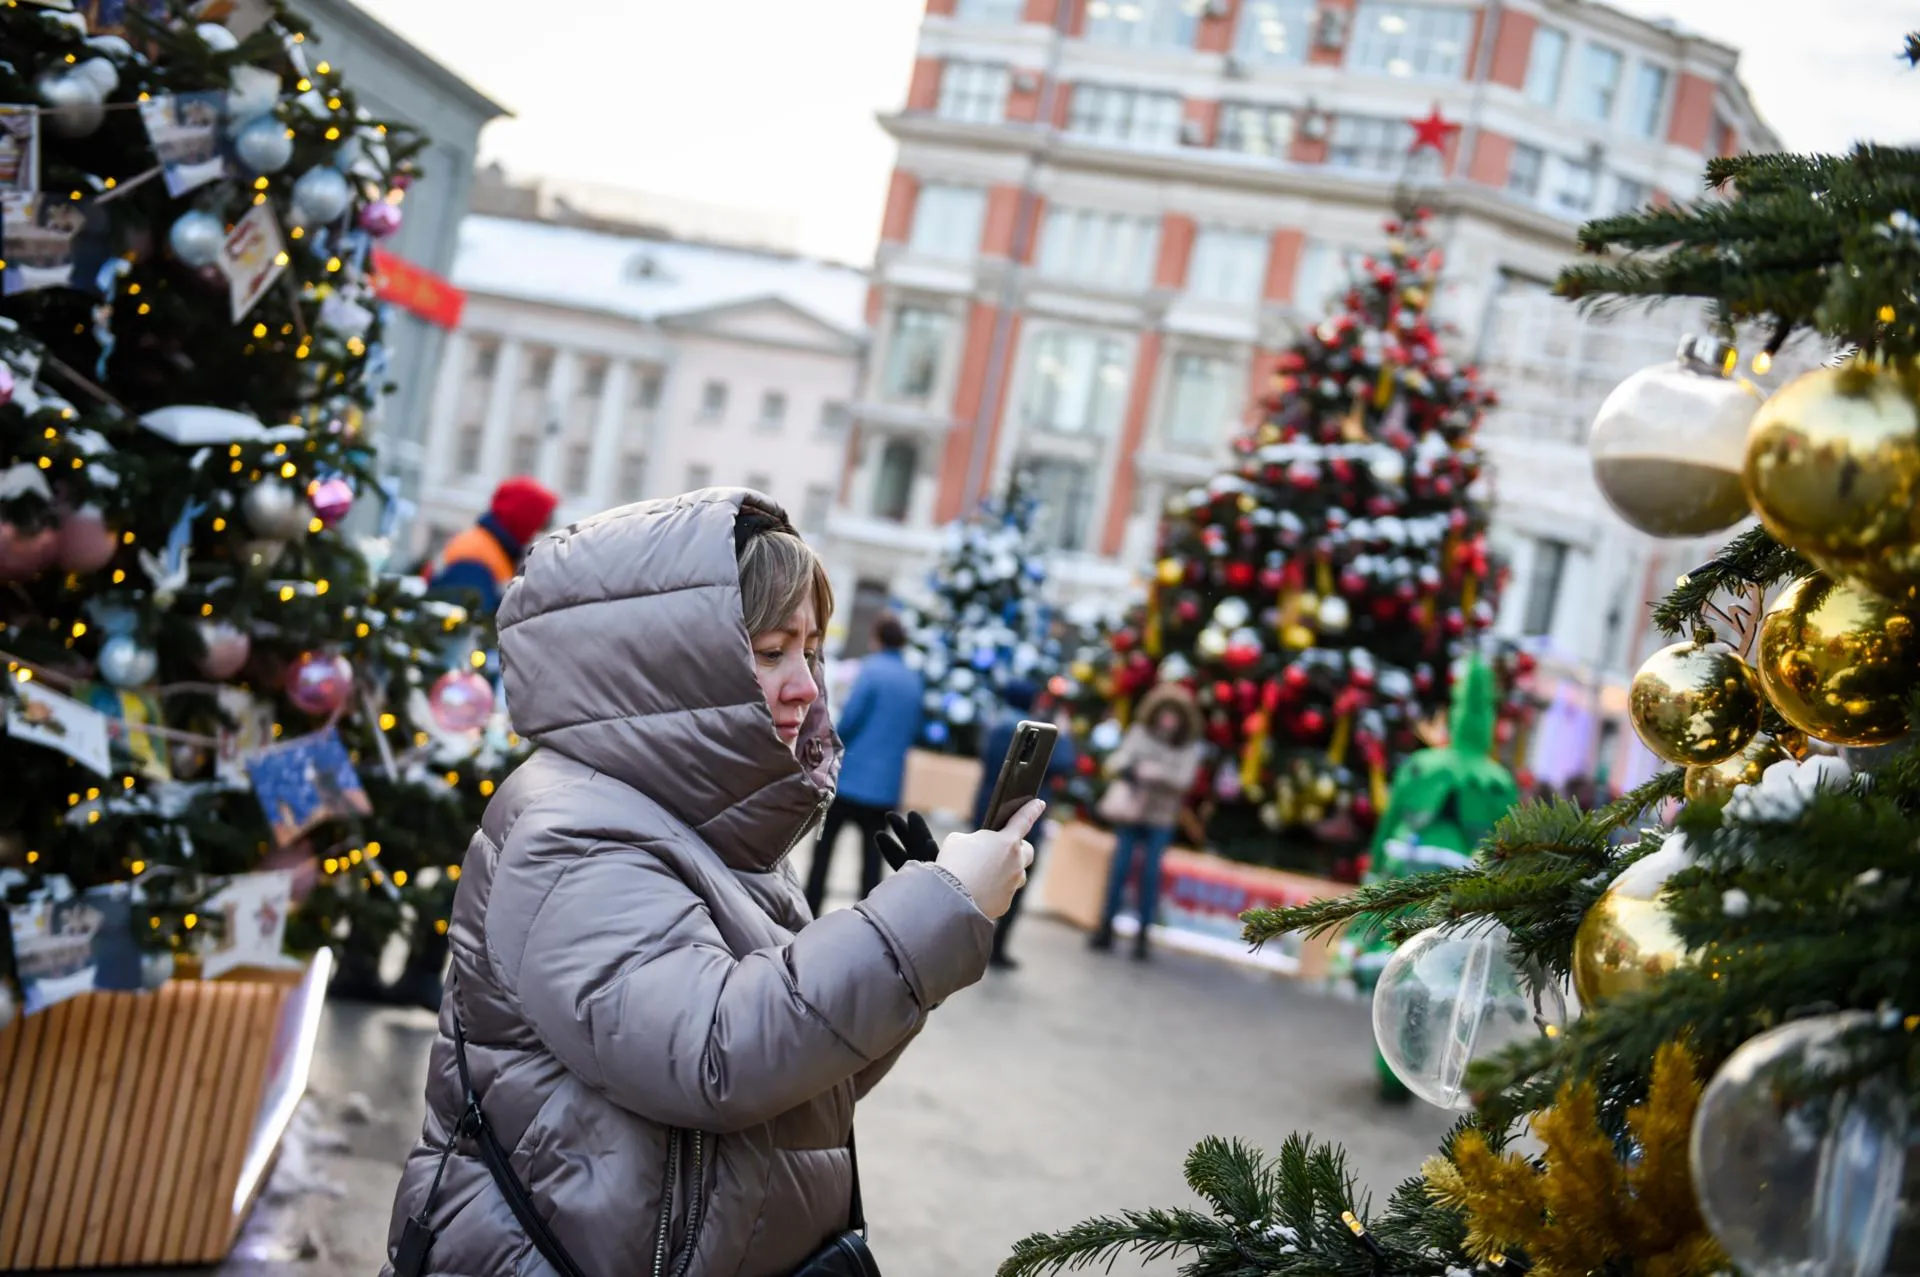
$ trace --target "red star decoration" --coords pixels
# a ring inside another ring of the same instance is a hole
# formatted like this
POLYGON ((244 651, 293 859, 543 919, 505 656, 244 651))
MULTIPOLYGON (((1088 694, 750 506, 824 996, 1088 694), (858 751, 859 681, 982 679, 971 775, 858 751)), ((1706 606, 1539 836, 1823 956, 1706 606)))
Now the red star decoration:
POLYGON ((1436 102, 1428 118, 1408 120, 1414 130, 1414 139, 1408 153, 1415 154, 1428 146, 1444 154, 1449 137, 1461 128, 1460 124, 1446 120, 1442 115, 1439 106, 1436 102))

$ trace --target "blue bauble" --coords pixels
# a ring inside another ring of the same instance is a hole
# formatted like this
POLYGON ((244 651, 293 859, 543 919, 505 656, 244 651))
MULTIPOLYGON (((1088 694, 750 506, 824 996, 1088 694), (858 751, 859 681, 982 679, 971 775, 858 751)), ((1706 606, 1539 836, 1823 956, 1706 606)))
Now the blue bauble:
POLYGON ((927 723, 924 733, 925 738, 930 744, 937 745, 944 744, 948 738, 949 734, 946 723, 939 720, 934 720, 927 723))
POLYGON ((190 210, 176 219, 169 231, 169 245, 175 257, 188 266, 198 269, 214 265, 221 257, 227 233, 221 221, 210 214, 199 210, 190 210))
POLYGON ((995 654, 991 649, 984 647, 979 647, 974 649, 970 658, 970 663, 976 670, 985 671, 991 668, 995 662, 995 654))
POLYGON ((294 152, 294 144, 285 125, 272 116, 262 116, 251 121, 241 128, 233 142, 235 154, 250 171, 258 175, 278 172, 291 162, 294 152))
POLYGON ((337 169, 324 165, 318 165, 301 175, 294 185, 292 195, 292 216, 296 224, 304 226, 322 225, 335 221, 346 212, 353 196, 347 180, 337 169))

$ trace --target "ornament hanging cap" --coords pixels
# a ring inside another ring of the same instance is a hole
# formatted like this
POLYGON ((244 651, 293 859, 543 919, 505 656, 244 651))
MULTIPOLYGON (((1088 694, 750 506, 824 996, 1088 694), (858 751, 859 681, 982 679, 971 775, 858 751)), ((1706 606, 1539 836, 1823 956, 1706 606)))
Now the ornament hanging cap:
POLYGON ((1697 373, 1725 378, 1730 376, 1738 364, 1738 352, 1734 346, 1721 339, 1690 334, 1682 338, 1676 352, 1676 360, 1682 367, 1697 373))

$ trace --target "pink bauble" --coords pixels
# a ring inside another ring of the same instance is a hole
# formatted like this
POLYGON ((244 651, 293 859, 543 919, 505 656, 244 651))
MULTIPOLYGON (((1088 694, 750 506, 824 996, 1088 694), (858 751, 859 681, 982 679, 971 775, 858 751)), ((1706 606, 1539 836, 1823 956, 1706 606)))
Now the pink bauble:
POLYGON ((202 676, 215 681, 224 681, 238 675, 246 665, 251 653, 250 634, 225 621, 210 620, 198 622, 198 632, 204 647, 204 653, 197 664, 202 676))
POLYGON ((346 517, 353 505, 354 495, 351 487, 345 480, 337 477, 330 477, 315 482, 309 489, 309 500, 315 514, 325 527, 333 527, 346 517))
POLYGON ((120 543, 118 534, 107 526, 98 507, 85 506, 65 514, 59 525, 58 563, 65 572, 80 574, 96 572, 107 566, 115 556, 120 543))
POLYGON ((358 217, 359 225, 375 238, 385 238, 399 231, 403 218, 402 210, 396 205, 380 201, 363 206, 358 217))
POLYGON ((11 402, 15 389, 15 375, 12 367, 3 360, 0 360, 0 406, 11 402))
POLYGON ((286 672, 285 690, 288 700, 303 712, 315 717, 330 717, 344 707, 351 693, 353 680, 352 669, 345 657, 336 654, 308 651, 295 658, 286 672))
POLYGON ((59 536, 57 530, 51 527, 35 531, 22 529, 16 525, 0 522, 0 582, 25 581, 37 576, 56 560, 59 549, 59 536))
POLYGON ((474 732, 485 727, 494 709, 495 695, 493 686, 477 672, 455 670, 442 675, 431 687, 428 700, 431 713, 437 725, 444 731, 451 733, 474 732))

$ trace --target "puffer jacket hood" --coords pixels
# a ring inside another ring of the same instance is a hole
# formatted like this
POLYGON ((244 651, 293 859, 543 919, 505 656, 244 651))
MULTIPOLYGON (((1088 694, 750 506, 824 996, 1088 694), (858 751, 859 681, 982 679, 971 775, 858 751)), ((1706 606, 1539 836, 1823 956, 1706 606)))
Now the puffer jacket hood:
POLYGON ((820 669, 814 676, 823 693, 811 708, 794 751, 780 741, 753 669, 735 553, 734 526, 743 507, 786 521, 785 513, 769 499, 741 489, 707 489, 672 499, 613 509, 550 535, 532 547, 520 577, 507 589, 497 615, 507 703, 517 733, 645 793, 700 835, 733 869, 767 871, 781 859, 810 822, 837 777, 841 748, 832 727, 820 669))
POLYGON ((785 519, 767 498, 736 490, 709 490, 611 511, 542 540, 501 605, 502 649, 515 728, 541 746, 496 791, 463 860, 448 933, 452 964, 428 1071, 426 1124, 397 1188, 388 1243, 392 1257, 416 1215, 434 1232, 424 1272, 432 1277, 552 1277, 459 1125, 465 1098, 453 1046, 457 1016, 476 1095, 535 1208, 585 1274, 786 1277, 849 1219, 854 1102, 884 1075, 936 1005, 984 975, 994 927, 950 876, 916 863, 889 877, 856 906, 813 919, 786 855, 830 797, 839 751, 822 702, 807 717, 795 756, 781 744, 751 667, 733 541, 743 510, 785 519))
POLYGON ((1164 709, 1177 710, 1185 720, 1185 734, 1180 744, 1191 744, 1199 738, 1204 729, 1204 723, 1192 693, 1179 683, 1161 682, 1143 696, 1134 712, 1133 721, 1150 728, 1154 720, 1164 709))

